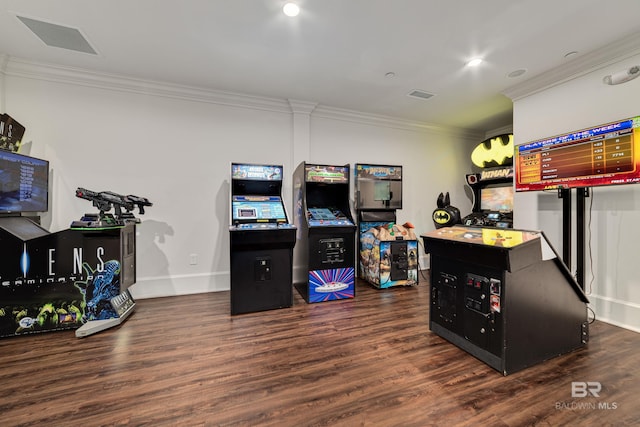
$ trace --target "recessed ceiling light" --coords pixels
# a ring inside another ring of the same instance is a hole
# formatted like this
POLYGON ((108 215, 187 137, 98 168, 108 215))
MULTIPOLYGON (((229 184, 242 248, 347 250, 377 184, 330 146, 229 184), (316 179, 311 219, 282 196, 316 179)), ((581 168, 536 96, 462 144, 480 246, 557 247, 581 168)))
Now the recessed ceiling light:
POLYGON ((564 58, 568 59, 572 57, 573 57, 579 53, 576 51, 572 51, 567 53, 564 55, 564 58))
POLYGON ((283 13, 288 16, 290 17, 294 17, 298 15, 300 11, 300 9, 298 5, 294 3, 289 2, 284 5, 283 9, 283 13))
POLYGON ((393 78, 395 77, 395 73, 393 72, 387 72, 385 75, 385 77, 391 79, 389 78, 393 78))
POLYGON ((472 59, 466 63, 466 66, 471 67, 475 67, 479 65, 483 62, 483 59, 481 58, 474 58, 472 59))

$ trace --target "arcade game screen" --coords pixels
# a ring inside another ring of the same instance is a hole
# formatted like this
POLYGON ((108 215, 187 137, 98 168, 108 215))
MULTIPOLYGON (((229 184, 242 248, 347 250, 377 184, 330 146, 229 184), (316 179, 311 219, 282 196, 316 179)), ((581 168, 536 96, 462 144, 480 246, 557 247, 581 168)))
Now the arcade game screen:
POLYGON ((309 208, 309 212, 312 219, 321 220, 332 220, 337 219, 337 215, 340 216, 344 216, 340 212, 334 213, 331 209, 327 208, 309 208))
POLYGON ((49 165, 48 161, 35 158, 0 149, 0 212, 6 213, 11 212, 46 212, 48 208, 48 181, 49 165))
POLYGON ((333 208, 308 208, 307 213, 310 226, 326 226, 353 225, 351 221, 341 210, 333 208))
POLYGON ((513 211, 513 205, 514 191, 513 186, 509 185, 507 186, 490 186, 482 188, 480 193, 481 195, 480 209, 483 211, 492 211, 509 212, 513 211))
POLYGON ((233 222, 286 222, 287 220, 281 198, 276 196, 233 196, 232 203, 232 214, 233 222))
POLYGON ((356 164, 355 182, 356 184, 356 205, 358 210, 398 209, 402 209, 402 166, 368 165, 356 164))

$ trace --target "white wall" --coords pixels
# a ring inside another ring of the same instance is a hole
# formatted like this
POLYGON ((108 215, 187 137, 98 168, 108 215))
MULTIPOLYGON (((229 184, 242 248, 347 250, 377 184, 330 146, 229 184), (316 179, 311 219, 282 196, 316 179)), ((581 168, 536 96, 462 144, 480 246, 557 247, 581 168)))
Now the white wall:
POLYGON ((430 219, 439 191, 450 191, 452 202, 466 214, 472 205, 464 194, 464 175, 468 172, 470 145, 481 139, 430 127, 323 108, 312 111, 307 129, 294 128, 292 105, 288 101, 203 91, 196 88, 179 87, 36 64, 11 58, 4 71, 5 110, 26 126, 26 154, 48 159, 51 167, 50 211, 42 216, 43 225, 52 231, 62 230, 84 213, 94 211, 89 202, 75 197, 76 187, 144 196, 153 202, 138 227, 137 282, 132 288, 135 297, 140 298, 225 290, 229 289, 229 178, 231 161, 283 164, 285 172, 283 195, 291 215, 291 177, 300 153, 309 153, 308 162, 335 164, 357 163, 399 164, 404 166, 404 209, 398 213, 399 221, 413 221, 419 234, 434 229, 430 219), (191 254, 197 256, 198 264, 190 265, 191 254))
POLYGON ((363 163, 397 165, 403 165, 403 208, 397 211, 397 222, 401 224, 408 221, 414 224, 418 234, 435 229, 430 215, 436 207, 437 198, 440 192, 449 192, 452 204, 458 207, 466 214, 471 211, 471 201, 465 194, 465 174, 471 171, 469 142, 459 136, 430 129, 404 128, 365 124, 358 122, 317 117, 312 120, 311 132, 312 138, 309 162, 330 163, 339 152, 343 163, 363 163))
MULTIPOLYGON (((640 185, 630 185, 618 187, 597 187, 592 189, 591 197, 587 199, 587 207, 592 204, 590 227, 587 233, 588 245, 585 263, 585 288, 598 319, 640 332, 640 280, 638 274, 638 243, 640 239, 640 185)), ((640 55, 618 62, 538 93, 514 101, 514 135, 517 145, 546 137, 569 132, 633 116, 640 115, 640 78, 615 87, 601 83, 604 76, 640 63, 640 55)), ((551 238, 558 251, 562 251, 561 202, 556 193, 536 193, 517 194, 515 204, 515 225, 520 228, 541 229, 551 238)), ((576 255, 572 256, 574 272, 576 255)))

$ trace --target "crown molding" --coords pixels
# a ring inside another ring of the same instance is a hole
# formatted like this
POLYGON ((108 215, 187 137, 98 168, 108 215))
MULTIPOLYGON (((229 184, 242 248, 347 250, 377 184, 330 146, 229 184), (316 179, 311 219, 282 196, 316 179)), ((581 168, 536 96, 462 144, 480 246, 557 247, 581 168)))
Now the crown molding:
POLYGON ((318 105, 318 103, 300 100, 288 99, 287 100, 293 113, 298 113, 303 114, 310 115, 313 111, 318 105))
POLYGON ((484 132, 460 128, 446 127, 423 122, 412 121, 393 117, 378 115, 351 110, 319 105, 313 112, 312 117, 317 118, 322 118, 370 125, 404 130, 434 133, 438 135, 445 135, 471 139, 483 139, 484 132))
POLYGON ((236 107, 291 114, 296 113, 307 113, 313 117, 317 117, 383 127, 450 135, 462 138, 483 139, 484 133, 466 129, 445 127, 431 124, 325 106, 313 102, 301 100, 270 98, 204 88, 136 78, 53 64, 47 64, 16 57, 0 55, 0 73, 10 76, 110 90, 148 95, 236 107))
POLYGON ((597 70, 640 54, 640 32, 635 32, 626 37, 588 53, 567 63, 531 78, 519 84, 506 89, 501 93, 515 101, 542 91, 578 78, 597 70))
POLYGON ((6 75, 39 80, 117 91, 164 97, 191 101, 288 113, 291 111, 289 105, 285 100, 207 89, 199 87, 183 85, 129 77, 58 65, 40 63, 13 57, 9 61, 6 70, 6 75))
POLYGON ((485 133, 485 139, 487 139, 504 134, 512 134, 513 132, 513 125, 511 124, 495 129, 491 130, 485 133))

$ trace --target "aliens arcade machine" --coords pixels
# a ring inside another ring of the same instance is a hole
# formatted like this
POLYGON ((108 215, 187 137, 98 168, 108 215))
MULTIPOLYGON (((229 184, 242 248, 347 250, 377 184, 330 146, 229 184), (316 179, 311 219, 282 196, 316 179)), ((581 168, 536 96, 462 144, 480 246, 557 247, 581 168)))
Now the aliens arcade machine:
POLYGON ((238 164, 234 162, 231 166, 231 223, 230 227, 231 293, 231 315, 289 307, 293 305, 292 285, 292 268, 293 248, 296 242, 296 227, 289 222, 282 197, 283 167, 278 165, 238 164))
POLYGON ((412 228, 396 225, 396 209, 402 209, 402 166, 355 164, 355 196, 358 225, 358 243, 359 251, 358 276, 378 288, 386 288, 403 285, 414 285, 418 283, 418 242, 412 228))
POLYGON ((301 163, 294 171, 294 198, 296 210, 294 220, 298 226, 298 243, 296 249, 296 261, 304 271, 301 280, 296 280, 295 287, 308 303, 314 303, 355 297, 355 235, 356 227, 350 213, 349 197, 350 165, 336 166, 301 163))
POLYGON ((504 134, 488 139, 480 143, 474 150, 471 157, 473 164, 482 169, 480 173, 474 173, 466 175, 466 181, 473 193, 473 203, 472 212, 462 219, 462 223, 467 226, 509 228, 513 228, 513 201, 514 197, 513 176, 513 135, 504 134))
MULTIPOLYGON (((83 337, 122 323, 132 311, 135 305, 128 288, 136 282, 135 241, 135 223, 122 221, 115 225, 94 227, 82 221, 82 226, 51 232, 39 225, 39 218, 36 213, 48 211, 48 194, 49 162, 0 149, 0 246, 3 252, 0 258, 0 275, 2 282, 0 289, 0 337, 70 329, 76 329, 76 337, 83 337)), ((145 199, 136 197, 134 202, 127 196, 109 193, 109 200, 103 199, 104 193, 92 193, 93 202, 97 196, 104 211, 117 200, 127 200, 126 209, 152 205, 145 199)))

